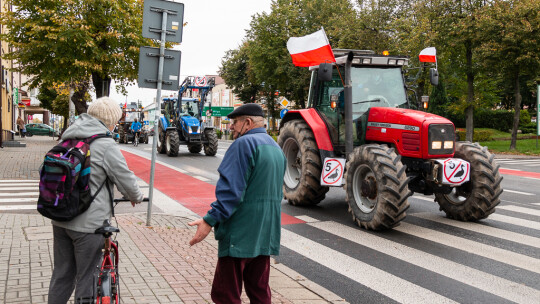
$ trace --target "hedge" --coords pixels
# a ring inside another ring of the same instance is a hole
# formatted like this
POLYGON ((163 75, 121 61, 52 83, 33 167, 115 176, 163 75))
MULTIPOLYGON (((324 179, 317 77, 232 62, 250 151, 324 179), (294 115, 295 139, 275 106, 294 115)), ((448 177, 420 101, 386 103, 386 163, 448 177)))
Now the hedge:
MULTIPOLYGON (((490 128, 505 132, 509 132, 512 128, 514 115, 514 111, 502 110, 476 109, 474 113, 473 122, 475 128, 490 128)), ((451 120, 457 128, 465 128, 466 124, 465 113, 449 113, 444 115, 447 119, 451 120)), ((520 120, 519 127, 528 127, 531 122, 530 115, 527 110, 520 110, 520 120)))

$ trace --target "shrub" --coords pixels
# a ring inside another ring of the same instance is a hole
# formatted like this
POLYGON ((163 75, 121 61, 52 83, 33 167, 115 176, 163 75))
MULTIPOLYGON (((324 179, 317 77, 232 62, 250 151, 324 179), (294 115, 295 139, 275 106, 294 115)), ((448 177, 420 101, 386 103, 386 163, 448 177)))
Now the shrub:
MULTIPOLYGON (((506 110, 477 109, 476 109, 474 113, 473 122, 475 128, 488 128, 495 129, 500 131, 507 132, 512 129, 514 112, 506 110)), ((466 118, 464 113, 448 113, 443 116, 452 121, 456 127, 464 128, 466 125, 466 118)), ((527 125, 530 121, 530 115, 527 110, 520 110, 520 126, 527 125)))
POLYGON ((221 139, 223 134, 223 133, 220 129, 216 129, 216 134, 218 139, 221 139))
MULTIPOLYGON (((473 134, 473 142, 490 141, 492 140, 493 132, 494 131, 488 130, 475 130, 473 134)), ((464 141, 466 138, 466 130, 464 129, 456 129, 456 133, 460 141, 464 141)))
POLYGON ((525 125, 520 126, 520 130, 521 129, 523 134, 536 134, 537 128, 537 127, 536 123, 530 122, 527 124, 523 124, 525 125))

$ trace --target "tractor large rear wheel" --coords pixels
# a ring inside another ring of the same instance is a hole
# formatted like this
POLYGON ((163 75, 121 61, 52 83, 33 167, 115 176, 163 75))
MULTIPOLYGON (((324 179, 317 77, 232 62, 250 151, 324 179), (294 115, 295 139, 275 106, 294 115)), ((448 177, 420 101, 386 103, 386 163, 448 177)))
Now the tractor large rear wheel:
POLYGON ((292 205, 313 205, 317 204, 323 200, 329 188, 321 186, 320 182, 322 167, 322 162, 316 142, 312 131, 308 125, 302 120, 293 120, 288 122, 281 128, 278 143, 282 149, 287 160, 287 165, 284 178, 284 184, 283 188, 284 196, 292 205))
POLYGON ((397 155, 393 149, 385 145, 370 144, 357 147, 349 157, 346 167, 346 182, 345 187, 347 200, 352 217, 358 226, 374 230, 381 230, 390 229, 398 225, 405 217, 409 204, 407 200, 412 193, 408 188, 408 180, 405 172, 406 168, 401 161, 401 156, 397 155))
POLYGON ((166 152, 166 147, 165 142, 166 138, 166 134, 162 124, 161 121, 159 121, 158 126, 158 134, 153 135, 156 136, 157 136, 157 152, 161 154, 165 154, 166 152))
POLYGON ((500 195, 503 191, 501 184, 502 178, 499 173, 499 166, 494 159, 495 155, 491 154, 486 147, 482 147, 478 143, 462 142, 456 142, 455 157, 460 158, 470 163, 470 181, 454 188, 450 194, 445 194, 435 193, 435 199, 439 205, 441 210, 445 212, 448 218, 464 221, 475 221, 486 218, 495 211, 495 207, 500 203, 500 195))
POLYGON ((217 135, 214 129, 208 129, 204 131, 205 136, 208 141, 208 143, 204 145, 204 151, 205 155, 210 156, 215 156, 217 152, 218 148, 218 142, 217 135))
POLYGON ((173 157, 178 155, 179 149, 179 136, 177 131, 175 130, 171 130, 166 133, 166 152, 168 156, 173 157))

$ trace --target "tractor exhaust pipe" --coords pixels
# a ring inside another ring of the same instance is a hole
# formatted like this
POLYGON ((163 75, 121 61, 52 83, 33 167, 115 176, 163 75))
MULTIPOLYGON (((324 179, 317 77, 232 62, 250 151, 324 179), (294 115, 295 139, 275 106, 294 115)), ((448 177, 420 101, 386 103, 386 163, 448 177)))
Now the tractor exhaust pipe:
POLYGON ((344 107, 345 113, 345 150, 347 158, 353 151, 353 126, 352 115, 353 111, 352 106, 352 92, 351 69, 353 57, 353 52, 349 52, 345 65, 345 76, 344 93, 345 97, 344 101, 345 103, 344 107))

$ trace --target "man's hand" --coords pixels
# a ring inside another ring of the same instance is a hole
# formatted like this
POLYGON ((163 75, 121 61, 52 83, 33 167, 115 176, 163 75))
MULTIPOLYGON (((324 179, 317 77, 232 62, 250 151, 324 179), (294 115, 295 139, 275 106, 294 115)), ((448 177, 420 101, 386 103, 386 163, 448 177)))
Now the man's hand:
POLYGON ((197 230, 193 239, 189 242, 190 246, 192 246, 201 241, 205 239, 206 237, 210 232, 212 228, 211 226, 202 219, 198 219, 198 220, 188 223, 189 226, 193 226, 197 225, 197 230))

